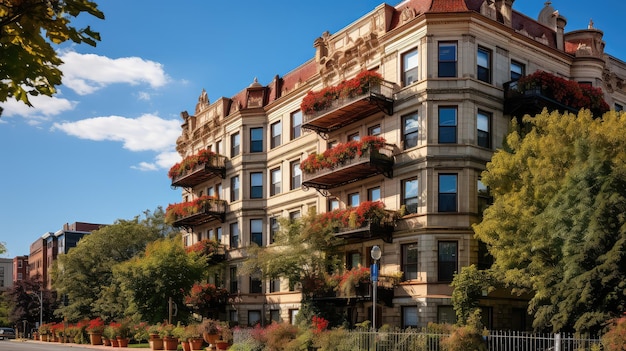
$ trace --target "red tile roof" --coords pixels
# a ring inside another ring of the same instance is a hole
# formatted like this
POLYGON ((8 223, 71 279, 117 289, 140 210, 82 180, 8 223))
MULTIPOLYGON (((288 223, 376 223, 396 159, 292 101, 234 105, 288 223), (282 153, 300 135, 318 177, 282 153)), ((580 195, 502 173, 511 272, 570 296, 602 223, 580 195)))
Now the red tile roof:
POLYGON ((464 0, 432 0, 431 6, 428 12, 461 12, 468 11, 468 8, 464 0))

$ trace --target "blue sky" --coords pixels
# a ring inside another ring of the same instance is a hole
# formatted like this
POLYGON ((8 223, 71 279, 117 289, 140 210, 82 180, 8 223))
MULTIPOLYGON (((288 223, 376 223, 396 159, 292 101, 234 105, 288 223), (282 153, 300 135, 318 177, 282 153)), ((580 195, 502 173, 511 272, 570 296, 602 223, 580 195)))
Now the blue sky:
MULTIPOLYGON (((268 84, 276 74, 283 75, 314 56, 313 41, 325 31, 334 33, 381 4, 375 0, 259 1, 216 1, 192 0, 177 2, 158 0, 98 0, 99 5, 106 17, 104 21, 80 17, 75 23, 86 23, 101 34, 102 40, 97 47, 68 45, 57 48, 64 61, 64 84, 53 98, 31 99, 36 108, 28 108, 13 101, 2 104, 5 110, 0 121, 0 241, 6 244, 8 251, 4 257, 28 254, 30 244, 44 233, 61 229, 64 223, 85 222, 109 224, 118 219, 130 219, 148 210, 180 201, 180 190, 171 189, 166 170, 179 159, 173 147, 180 132, 180 112, 186 110, 193 113, 199 94, 205 88, 211 103, 222 96, 231 97, 251 83, 256 76, 261 84, 268 84)), ((626 3, 620 0, 600 1, 596 7, 582 1, 554 0, 551 5, 568 19, 566 31, 586 28, 592 17, 595 27, 605 32, 606 52, 626 61, 626 50, 623 46, 621 17, 626 10, 626 3)), ((517 0, 513 8, 535 19, 544 4, 544 0, 517 0)))

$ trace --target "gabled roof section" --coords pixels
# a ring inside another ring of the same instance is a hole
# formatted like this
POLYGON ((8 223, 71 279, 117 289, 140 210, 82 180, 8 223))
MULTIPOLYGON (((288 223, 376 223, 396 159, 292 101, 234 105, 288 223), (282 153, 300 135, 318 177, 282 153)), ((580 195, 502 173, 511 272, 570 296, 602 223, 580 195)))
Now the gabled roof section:
POLYGON ((465 12, 469 10, 464 0, 433 0, 430 7, 429 12, 465 12))

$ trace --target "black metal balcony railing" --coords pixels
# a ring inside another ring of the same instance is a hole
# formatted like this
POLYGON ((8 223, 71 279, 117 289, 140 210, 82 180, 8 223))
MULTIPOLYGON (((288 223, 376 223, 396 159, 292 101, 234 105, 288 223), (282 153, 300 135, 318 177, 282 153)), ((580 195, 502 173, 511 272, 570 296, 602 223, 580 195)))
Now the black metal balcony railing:
POLYGON ((216 201, 207 202, 195 213, 183 216, 176 216, 176 220, 171 224, 176 227, 183 227, 188 228, 193 227, 216 220, 224 222, 225 218, 227 202, 223 200, 214 200, 216 201))
POLYGON ((568 112, 577 113, 578 109, 564 104, 554 99, 554 97, 539 86, 522 91, 518 90, 517 81, 512 81, 504 84, 504 113, 508 115, 521 117, 526 114, 535 115, 541 113, 545 107, 549 110, 557 110, 563 112, 568 112))
POLYGON ((194 168, 187 171, 183 174, 173 177, 172 180, 171 186, 176 187, 182 187, 186 188, 195 186, 204 182, 214 177, 218 177, 225 178, 225 174, 226 166, 225 168, 226 157, 221 155, 217 155, 208 162, 196 165, 194 168))
POLYGON ((394 226, 393 223, 374 223, 367 221, 363 226, 356 228, 338 228, 334 236, 353 241, 368 240, 372 238, 379 238, 388 243, 392 243, 392 234, 394 230, 394 226))
POLYGON ((334 101, 330 107, 322 110, 304 114, 302 128, 310 129, 320 133, 327 133, 341 128, 378 112, 382 111, 388 115, 392 115, 394 102, 393 97, 394 90, 392 84, 384 81, 379 84, 372 85, 366 93, 349 98, 341 98, 334 101))
POLYGON ((333 188, 377 175, 382 174, 389 178, 393 177, 393 167, 394 163, 393 152, 393 148, 390 144, 378 150, 370 150, 363 153, 360 157, 356 157, 339 164, 334 169, 322 169, 313 173, 303 173, 303 179, 302 186, 320 189, 329 189, 333 188))

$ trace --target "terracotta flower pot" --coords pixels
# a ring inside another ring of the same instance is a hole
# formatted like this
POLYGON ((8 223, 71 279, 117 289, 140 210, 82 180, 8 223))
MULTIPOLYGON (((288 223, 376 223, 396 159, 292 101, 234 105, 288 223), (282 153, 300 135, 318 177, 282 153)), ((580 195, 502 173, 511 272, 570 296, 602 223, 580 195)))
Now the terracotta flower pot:
POLYGON ((111 346, 111 342, 110 339, 106 338, 102 338, 103 344, 105 346, 111 346))
POLYGON ((202 347, 204 343, 204 340, 201 338, 193 338, 189 340, 189 341, 191 348, 191 350, 202 350, 202 347))
POLYGON ((98 333, 91 333, 89 334, 90 340, 90 344, 93 345, 103 345, 102 334, 98 333))
POLYGON ((189 342, 187 341, 181 341, 181 344, 183 351, 191 351, 191 347, 189 342))
POLYGON ((164 337, 163 340, 163 349, 166 350, 177 350, 178 344, 179 343, 177 338, 169 337, 164 337))
POLYGON ((116 338, 112 338, 111 340, 110 338, 111 346, 114 347, 119 347, 119 344, 117 339, 116 338))
POLYGON ((128 344, 130 339, 128 338, 117 337, 118 346, 121 347, 128 347, 128 344))
POLYGON ((204 341, 210 344, 215 344, 215 343, 220 337, 220 335, 219 334, 215 334, 203 333, 203 337, 204 341))
POLYGON ((215 344, 217 349, 220 350, 227 350, 229 346, 229 342, 221 340, 217 340, 215 344))
POLYGON ((151 336, 150 341, 149 339, 150 348, 153 350, 163 350, 164 348, 164 343, 162 337, 161 339, 158 335, 155 337, 151 336))

